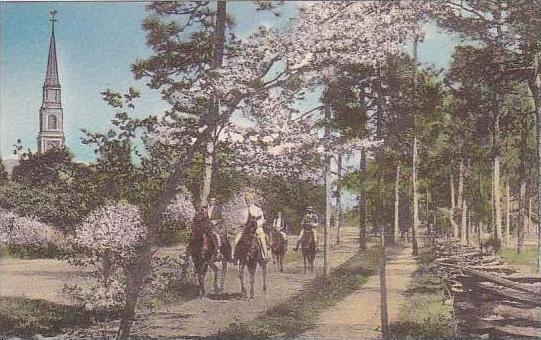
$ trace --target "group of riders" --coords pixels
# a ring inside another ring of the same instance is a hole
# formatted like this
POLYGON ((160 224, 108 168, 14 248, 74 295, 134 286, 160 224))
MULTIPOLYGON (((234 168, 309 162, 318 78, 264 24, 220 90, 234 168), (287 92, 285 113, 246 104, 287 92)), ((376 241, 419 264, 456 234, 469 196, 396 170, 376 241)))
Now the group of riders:
MULTIPOLYGON (((248 193, 244 196, 246 205, 243 230, 236 235, 234 242, 233 249, 229 246, 228 234, 226 230, 222 228, 222 215, 221 208, 217 203, 215 198, 211 198, 208 204, 203 204, 195 216, 192 225, 192 234, 188 247, 189 252, 193 240, 202 235, 207 235, 213 242, 217 250, 217 260, 225 258, 235 263, 243 247, 243 240, 251 236, 255 236, 254 238, 258 244, 261 258, 267 263, 270 259, 270 252, 269 235, 272 228, 281 237, 287 248, 287 237, 286 224, 280 211, 272 224, 267 224, 262 209, 256 201, 253 194, 248 193)), ((294 249, 296 252, 303 241, 306 237, 312 236, 317 252, 318 246, 317 228, 319 223, 319 219, 312 206, 308 206, 304 215, 301 221, 301 229, 294 249)))

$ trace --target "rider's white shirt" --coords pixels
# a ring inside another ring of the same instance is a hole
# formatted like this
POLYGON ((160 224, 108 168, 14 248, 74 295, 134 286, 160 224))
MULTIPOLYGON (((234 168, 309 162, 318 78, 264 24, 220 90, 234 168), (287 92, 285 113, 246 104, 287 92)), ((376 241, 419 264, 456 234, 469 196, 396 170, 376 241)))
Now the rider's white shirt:
POLYGON ((253 216, 256 217, 260 217, 257 221, 257 225, 258 227, 262 227, 265 221, 264 218, 262 209, 254 204, 251 204, 248 209, 248 213, 253 216))

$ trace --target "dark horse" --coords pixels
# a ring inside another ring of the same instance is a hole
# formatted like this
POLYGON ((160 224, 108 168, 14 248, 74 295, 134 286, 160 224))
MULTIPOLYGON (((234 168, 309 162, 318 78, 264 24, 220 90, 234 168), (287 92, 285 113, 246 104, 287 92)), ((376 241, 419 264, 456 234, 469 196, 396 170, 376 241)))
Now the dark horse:
POLYGON ((222 274, 220 288, 218 285, 218 268, 215 263, 218 253, 217 243, 210 233, 210 224, 206 208, 202 208, 196 215, 193 222, 192 229, 187 251, 193 262, 199 285, 199 290, 200 296, 206 296, 206 291, 204 285, 206 274, 209 266, 213 270, 214 276, 213 287, 215 292, 223 292, 227 267, 227 263, 230 259, 231 251, 231 246, 227 238, 223 237, 222 245, 220 250, 223 256, 222 263, 222 274))
POLYGON ((245 297, 247 294, 244 284, 244 270, 247 266, 250 276, 250 298, 254 298, 254 290, 255 274, 258 263, 262 270, 263 286, 263 291, 266 292, 266 262, 263 258, 261 252, 261 247, 256 235, 257 224, 257 220, 250 215, 244 228, 241 236, 235 248, 235 253, 234 258, 239 261, 239 276, 241 287, 241 292, 245 297))
POLYGON ((287 250, 287 239, 284 238, 281 232, 273 228, 269 228, 268 233, 270 246, 273 259, 273 263, 277 263, 280 272, 283 272, 283 261, 285 254, 287 250))
POLYGON ((305 228, 301 242, 301 247, 303 256, 304 266, 304 273, 308 272, 307 271, 307 263, 310 267, 310 272, 313 273, 314 271, 314 262, 316 251, 316 245, 314 231, 310 228, 305 228))

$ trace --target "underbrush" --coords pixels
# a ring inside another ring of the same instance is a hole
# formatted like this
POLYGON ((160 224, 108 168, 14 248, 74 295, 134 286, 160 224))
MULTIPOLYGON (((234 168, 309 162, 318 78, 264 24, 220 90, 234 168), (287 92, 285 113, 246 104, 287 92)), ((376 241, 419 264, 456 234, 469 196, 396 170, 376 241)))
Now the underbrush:
POLYGON ((399 314, 399 321, 391 323, 390 328, 392 338, 418 337, 433 338, 451 337, 453 333, 452 330, 452 306, 445 303, 446 298, 444 285, 440 279, 429 271, 429 267, 435 259, 435 254, 429 247, 422 251, 417 260, 419 265, 408 288, 405 292, 406 298, 405 302, 401 307, 399 314))
POLYGON ((297 336, 314 327, 318 316, 324 310, 333 306, 358 289, 367 281, 368 277, 375 273, 379 260, 379 248, 373 247, 363 254, 357 254, 336 269, 327 277, 319 276, 304 287, 303 291, 269 310, 249 323, 233 324, 218 336, 248 337, 281 335, 286 336, 297 336))
POLYGON ((46 336, 53 336, 71 331, 78 328, 85 328, 97 323, 102 322, 106 319, 114 318, 114 315, 96 311, 88 311, 81 307, 58 304, 39 299, 32 299, 21 297, 0 297, 0 337, 18 336, 21 337, 29 337, 39 334, 46 336))
POLYGON ((516 265, 525 266, 530 268, 534 270, 537 268, 537 261, 538 251, 536 246, 524 246, 520 254, 517 254, 516 248, 505 248, 501 250, 501 255, 505 262, 512 265, 516 265))

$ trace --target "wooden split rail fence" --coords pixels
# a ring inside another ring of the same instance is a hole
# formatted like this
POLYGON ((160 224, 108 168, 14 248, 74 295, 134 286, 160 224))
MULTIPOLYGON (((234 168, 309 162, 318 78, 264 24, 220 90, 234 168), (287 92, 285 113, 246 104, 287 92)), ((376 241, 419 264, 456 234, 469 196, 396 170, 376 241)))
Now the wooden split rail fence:
POLYGON ((483 254, 481 250, 450 241, 435 242, 436 259, 431 269, 437 275, 442 278, 453 303, 456 324, 455 328, 456 336, 500 337, 524 337, 541 338, 541 276, 537 274, 524 274, 505 264, 499 256, 483 254))

